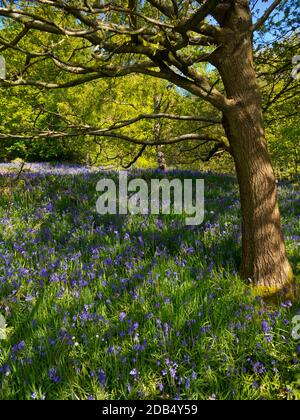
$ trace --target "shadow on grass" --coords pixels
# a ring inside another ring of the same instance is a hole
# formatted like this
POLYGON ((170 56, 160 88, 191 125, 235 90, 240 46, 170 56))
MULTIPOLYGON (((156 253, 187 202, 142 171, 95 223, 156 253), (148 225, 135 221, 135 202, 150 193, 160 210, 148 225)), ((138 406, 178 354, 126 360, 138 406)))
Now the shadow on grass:
MULTIPOLYGON (((235 232, 228 231, 225 235, 218 234, 218 221, 231 219, 235 199, 231 200, 230 205, 216 206, 212 190, 207 203, 207 225, 187 229, 180 221, 172 227, 170 221, 171 217, 162 218, 162 224, 136 225, 130 227, 131 242, 127 245, 123 240, 118 246, 122 247, 123 256, 120 265, 114 264, 103 269, 108 283, 105 298, 110 299, 111 303, 97 300, 97 292, 103 289, 96 283, 104 280, 100 276, 88 286, 89 290, 77 298, 71 294, 66 298, 64 310, 69 321, 66 326, 63 321, 64 316, 59 299, 55 299, 59 287, 46 281, 44 287, 40 289, 32 309, 21 305, 15 317, 15 331, 9 342, 24 341, 33 345, 30 351, 31 362, 27 363, 21 353, 16 355, 17 361, 10 356, 2 362, 12 365, 14 388, 5 395, 17 399, 27 398, 34 389, 28 388, 28 382, 54 398, 65 395, 63 389, 67 387, 70 397, 74 383, 88 389, 92 370, 105 366, 107 378, 107 393, 112 395, 120 384, 125 385, 130 378, 130 371, 135 366, 134 359, 143 364, 143 381, 156 381, 157 361, 170 357, 177 359, 193 353, 195 367, 188 365, 187 370, 196 369, 198 363, 204 376, 210 347, 214 345, 214 335, 222 336, 230 333, 230 324, 235 322, 241 304, 247 305, 252 299, 244 292, 248 289, 231 273, 240 263, 240 246, 235 232), (128 335, 128 329, 133 328, 131 324, 120 324, 118 318, 123 306, 139 320, 140 338, 147 337, 148 343, 143 351, 134 351, 135 331, 128 335), (82 306, 94 302, 98 318, 85 321, 77 318, 72 327, 72 317, 79 314, 82 306), (130 259, 130 247, 143 253, 132 270, 125 270, 126 258, 130 259), (179 270, 179 277, 171 293, 171 280, 164 275, 169 268, 173 271, 179 270), (56 366, 61 380, 56 386, 49 378, 49 370, 56 366), (158 270, 161 275, 154 285, 147 284, 145 273, 152 272, 153 277, 158 270), (73 334, 87 347, 77 352, 74 346, 73 334), (161 303, 160 291, 169 292, 170 304, 161 303), (112 287, 123 276, 129 277, 126 286, 112 287), (121 353, 108 352, 110 347, 122 345, 121 353), (144 293, 145 303, 135 297, 140 289, 144 293), (99 345, 94 343, 97 330, 102 340, 99 345), (191 243, 194 249, 192 253, 187 249, 191 243), (105 322, 98 317, 105 313, 105 322), (120 337, 123 327, 125 338, 120 337), (165 253, 160 254, 156 251, 163 249, 165 253), (179 257, 178 265, 173 262, 179 257), (152 310, 153 316, 147 318, 152 310), (143 243, 138 243, 141 236, 143 243)), ((76 251, 82 250, 82 263, 92 263, 91 250, 93 246, 102 246, 107 239, 111 239, 111 248, 115 245, 114 230, 125 233, 128 229, 128 218, 117 216, 100 216, 91 211, 91 203, 95 201, 96 194, 94 188, 96 178, 84 187, 86 198, 82 199, 82 177, 50 183, 46 179, 43 187, 48 188, 46 195, 54 202, 54 216, 43 221, 35 234, 39 248, 50 244, 47 232, 55 232, 56 246, 67 247, 76 228, 74 221, 89 216, 95 231, 100 228, 101 234, 95 234, 87 245, 78 240, 76 251), (66 225, 57 230, 55 215, 66 216, 66 225), (70 195, 62 193, 71 189, 69 182, 76 191, 70 195), (60 190, 62 197, 55 201, 55 196, 60 190)), ((247 348, 246 333, 243 353, 238 351, 238 343, 232 344, 233 351, 240 366, 246 365, 246 358, 255 356, 255 348, 247 348)), ((236 185, 232 182, 226 189, 223 185, 225 179, 212 177, 207 185, 215 185, 227 195, 236 195, 236 185)), ((174 385, 169 377, 165 382, 165 393, 174 398, 174 385)), ((40 185, 37 178, 30 182, 31 187, 40 185)), ((27 210, 35 212, 35 205, 33 200, 27 210)), ((300 258, 295 254, 291 256, 295 265, 300 258)), ((74 293, 67 278, 66 289, 74 293)), ((7 249, 13 245, 13 240, 8 240, 7 249)), ((220 383, 226 383, 226 376, 221 378, 220 383)), ((126 399, 126 393, 122 390, 121 397, 126 399)), ((0 386, 5 387, 6 377, 0 386)), ((83 398, 85 391, 78 391, 83 398)), ((116 249, 114 257, 121 252, 116 249)), ((209 393, 207 384, 203 389, 209 393)), ((250 334, 257 335, 255 329, 250 334)))

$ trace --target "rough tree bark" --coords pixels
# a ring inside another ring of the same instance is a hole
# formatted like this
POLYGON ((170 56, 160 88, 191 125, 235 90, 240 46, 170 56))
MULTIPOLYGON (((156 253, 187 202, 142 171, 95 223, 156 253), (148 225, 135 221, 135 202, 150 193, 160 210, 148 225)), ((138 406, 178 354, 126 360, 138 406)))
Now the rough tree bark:
POLYGON ((287 258, 278 203, 276 180, 266 142, 260 93, 253 60, 252 34, 251 32, 252 20, 248 2, 241 1, 226 14, 226 27, 229 28, 227 40, 215 55, 215 63, 221 74, 228 98, 233 100, 235 104, 233 108, 223 113, 223 125, 229 141, 234 159, 239 184, 242 216, 242 260, 240 272, 243 277, 252 280, 260 294, 267 295, 274 294, 284 289, 291 281, 293 276, 291 267, 287 258))

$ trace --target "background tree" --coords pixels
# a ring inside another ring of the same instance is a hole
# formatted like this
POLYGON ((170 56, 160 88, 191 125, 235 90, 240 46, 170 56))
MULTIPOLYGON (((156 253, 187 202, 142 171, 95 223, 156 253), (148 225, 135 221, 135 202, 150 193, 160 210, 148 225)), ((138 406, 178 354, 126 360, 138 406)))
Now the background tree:
POLYGON ((299 50, 299 36, 290 36, 283 39, 275 39, 270 46, 258 52, 256 61, 256 65, 263 101, 263 107, 267 137, 274 162, 276 171, 281 176, 289 176, 293 178, 297 178, 298 172, 299 146, 299 90, 300 86, 299 83, 295 83, 291 75, 291 63, 294 56, 296 56, 299 50))

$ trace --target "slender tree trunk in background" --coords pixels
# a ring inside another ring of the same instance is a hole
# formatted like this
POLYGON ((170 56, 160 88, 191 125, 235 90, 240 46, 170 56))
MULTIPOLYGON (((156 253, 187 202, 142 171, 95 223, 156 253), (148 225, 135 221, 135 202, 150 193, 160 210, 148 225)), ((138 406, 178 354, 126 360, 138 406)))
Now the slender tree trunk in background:
POLYGON ((89 151, 86 156, 86 166, 89 166, 87 167, 91 166, 91 159, 89 151))
MULTIPOLYGON (((164 172, 167 168, 165 157, 162 149, 161 145, 157 145, 156 148, 157 158, 158 168, 164 172)), ((157 119, 154 124, 154 141, 158 143, 160 141, 161 131, 161 120, 157 119)), ((155 94, 154 99, 154 113, 157 114, 161 111, 162 96, 158 94, 155 94)))
POLYGON ((234 31, 216 55, 215 62, 221 74, 226 89, 227 97, 234 100, 236 105, 231 109, 223 113, 223 125, 232 149, 239 184, 242 216, 242 259, 240 273, 246 279, 251 279, 259 293, 265 295, 271 295, 285 289, 292 281, 293 276, 291 267, 287 258, 281 224, 281 219, 278 204, 276 180, 266 142, 259 88, 253 62, 252 39, 250 29, 252 20, 250 10, 245 5, 236 7, 228 17, 227 25, 234 31))

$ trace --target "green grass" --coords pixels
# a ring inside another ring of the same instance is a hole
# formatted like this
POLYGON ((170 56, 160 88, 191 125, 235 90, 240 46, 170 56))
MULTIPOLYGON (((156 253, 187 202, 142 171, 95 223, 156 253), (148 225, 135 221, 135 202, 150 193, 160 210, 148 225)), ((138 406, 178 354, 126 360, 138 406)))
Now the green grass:
MULTIPOLYGON (((96 183, 103 174, 64 176, 24 174, 19 183, 11 188, 2 188, 0 199, 0 313, 5 316, 8 327, 8 339, 0 342, 0 399, 175 399, 300 399, 299 343, 291 338, 292 319, 299 310, 299 302, 272 308, 251 294, 251 290, 236 274, 240 258, 240 241, 238 191, 235 181, 229 177, 205 174, 206 190, 206 214, 204 224, 198 227, 185 227, 182 216, 99 216, 96 212, 96 183), (123 312, 127 316, 120 322, 123 312)), ((300 192, 288 183, 280 187, 283 220, 288 250, 295 272, 299 275, 300 192)), ((3 176, 0 183, 7 185, 7 177, 3 176)), ((176 173, 180 177, 196 174, 176 173)), ((152 175, 146 171, 145 179, 152 175)))

